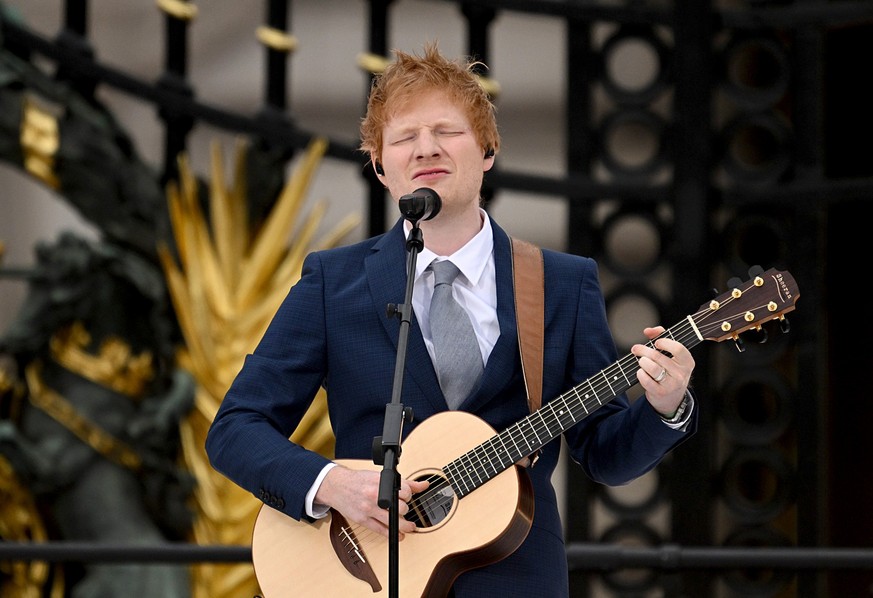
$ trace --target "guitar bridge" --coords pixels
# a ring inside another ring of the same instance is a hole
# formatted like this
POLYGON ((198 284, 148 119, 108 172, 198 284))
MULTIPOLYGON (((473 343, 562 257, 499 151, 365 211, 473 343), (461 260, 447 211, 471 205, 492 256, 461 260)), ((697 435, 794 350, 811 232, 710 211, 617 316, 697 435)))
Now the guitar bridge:
POLYGON ((338 559, 349 573, 356 578, 369 584, 374 593, 382 590, 379 580, 367 560, 362 547, 358 541, 355 534, 343 516, 335 510, 331 510, 331 527, 330 534, 332 546, 338 559))

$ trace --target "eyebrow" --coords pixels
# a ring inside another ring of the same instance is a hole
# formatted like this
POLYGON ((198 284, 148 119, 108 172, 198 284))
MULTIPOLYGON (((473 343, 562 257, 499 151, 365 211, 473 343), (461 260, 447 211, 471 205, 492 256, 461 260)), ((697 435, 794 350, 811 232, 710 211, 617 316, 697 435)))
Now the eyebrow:
POLYGON ((463 123, 444 119, 431 124, 409 124, 411 125, 393 127, 389 125, 386 128, 386 132, 390 132, 398 135, 402 135, 416 132, 423 127, 433 130, 444 128, 448 128, 463 131, 469 131, 473 128, 463 123))

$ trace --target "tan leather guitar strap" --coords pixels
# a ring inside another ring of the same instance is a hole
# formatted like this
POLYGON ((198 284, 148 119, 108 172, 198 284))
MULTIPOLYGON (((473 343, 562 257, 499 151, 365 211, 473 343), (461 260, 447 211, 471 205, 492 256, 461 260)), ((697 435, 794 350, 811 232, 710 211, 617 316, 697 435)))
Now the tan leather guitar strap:
POLYGON ((540 248, 526 241, 512 238, 513 274, 517 323, 523 374, 527 391, 530 412, 536 411, 542 405, 543 373, 544 322, 544 273, 542 253, 540 248))

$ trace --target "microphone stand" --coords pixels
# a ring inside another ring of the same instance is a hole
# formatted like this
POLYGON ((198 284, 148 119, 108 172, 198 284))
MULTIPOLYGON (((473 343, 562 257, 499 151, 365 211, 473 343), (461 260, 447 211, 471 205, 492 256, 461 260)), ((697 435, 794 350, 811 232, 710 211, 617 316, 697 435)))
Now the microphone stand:
POLYGON ((424 245, 421 231, 417 220, 412 220, 412 229, 406 243, 408 253, 407 266, 407 282, 404 303, 400 305, 388 304, 387 309, 388 317, 399 317, 401 322, 398 344, 391 402, 386 406, 386 410, 382 436, 373 439, 373 459, 376 464, 383 465, 380 481, 378 503, 380 507, 389 509, 389 554, 388 597, 398 598, 399 574, 399 519, 398 508, 400 481, 397 466, 401 452, 402 429, 404 422, 411 422, 413 418, 412 408, 404 407, 400 399, 407 351, 409 329, 412 312, 412 294, 417 257, 424 245))

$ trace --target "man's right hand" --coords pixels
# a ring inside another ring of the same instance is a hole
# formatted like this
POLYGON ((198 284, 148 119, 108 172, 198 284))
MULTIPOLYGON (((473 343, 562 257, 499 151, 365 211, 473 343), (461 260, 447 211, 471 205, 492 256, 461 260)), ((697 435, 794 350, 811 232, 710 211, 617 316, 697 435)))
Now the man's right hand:
MULTIPOLYGON (((332 467, 326 475, 313 499, 316 504, 328 506, 340 512, 348 521, 357 523, 388 538, 389 511, 378 506, 378 497, 381 473, 376 471, 350 469, 343 466, 332 467)), ((414 494, 424 491, 430 483, 426 481, 417 481, 402 479, 398 495, 398 522, 399 540, 403 539, 405 533, 413 533, 416 528, 415 523, 404 518, 409 511, 409 502, 414 494)))

